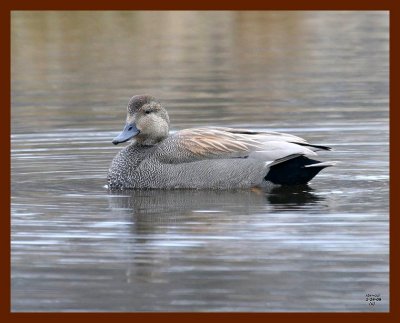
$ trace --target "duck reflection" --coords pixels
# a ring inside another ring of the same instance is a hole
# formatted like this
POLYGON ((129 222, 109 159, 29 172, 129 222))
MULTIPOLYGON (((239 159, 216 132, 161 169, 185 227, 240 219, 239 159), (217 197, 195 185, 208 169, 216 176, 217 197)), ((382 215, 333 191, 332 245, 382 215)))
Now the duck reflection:
POLYGON ((116 212, 123 212, 139 218, 144 221, 161 221, 166 218, 175 220, 184 219, 195 214, 226 213, 239 215, 244 214, 267 213, 268 211, 299 208, 305 205, 319 203, 323 198, 313 193, 313 189, 306 185, 300 186, 282 187, 274 187, 267 190, 227 190, 223 191, 215 190, 129 190, 110 192, 110 208, 116 212))
POLYGON ((236 214, 249 213, 265 206, 265 196, 262 191, 256 192, 247 190, 227 191, 205 190, 126 190, 124 191, 110 192, 110 206, 113 210, 128 211, 128 210, 136 216, 153 216, 153 218, 169 216, 188 215, 195 213, 208 213, 231 212, 236 214))
POLYGON ((300 207, 309 204, 314 204, 322 201, 323 197, 319 196, 314 193, 314 189, 307 185, 299 185, 297 186, 279 186, 272 188, 266 196, 269 203, 272 205, 280 206, 280 209, 284 208, 291 209, 300 207))

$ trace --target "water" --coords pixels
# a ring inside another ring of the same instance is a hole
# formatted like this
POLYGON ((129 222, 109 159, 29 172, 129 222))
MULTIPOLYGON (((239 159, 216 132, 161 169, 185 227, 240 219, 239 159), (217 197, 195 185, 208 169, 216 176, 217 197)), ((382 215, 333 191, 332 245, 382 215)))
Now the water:
POLYGON ((389 307, 388 280, 389 228, 388 19, 388 12, 16 12, 12 13, 11 208, 11 311, 388 311, 389 307), (219 125, 283 131, 304 137, 311 142, 331 146, 336 151, 321 153, 321 159, 341 161, 338 166, 324 170, 307 187, 290 189, 277 188, 269 192, 243 191, 131 191, 109 193, 105 187, 108 166, 119 149, 111 144, 112 139, 123 127, 126 103, 132 94, 149 93, 161 99, 167 106, 174 131, 192 126, 219 125), (367 293, 380 295, 382 300, 370 305, 364 298, 367 293))

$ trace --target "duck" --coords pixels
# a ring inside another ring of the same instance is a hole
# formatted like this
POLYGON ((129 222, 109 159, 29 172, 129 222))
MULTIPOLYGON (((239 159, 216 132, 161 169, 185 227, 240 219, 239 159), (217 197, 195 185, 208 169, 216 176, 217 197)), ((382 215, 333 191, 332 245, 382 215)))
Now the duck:
POLYGON ((242 189, 262 188, 271 185, 305 185, 325 167, 333 166, 337 162, 324 162, 314 159, 318 151, 330 151, 330 147, 308 143, 305 139, 291 134, 269 131, 258 131, 240 128, 218 127, 199 127, 180 130, 171 134, 169 116, 163 104, 152 95, 135 95, 128 101, 126 123, 121 133, 111 141, 115 146, 131 140, 130 144, 121 149, 112 160, 107 177, 108 189, 113 190, 138 189, 242 189))

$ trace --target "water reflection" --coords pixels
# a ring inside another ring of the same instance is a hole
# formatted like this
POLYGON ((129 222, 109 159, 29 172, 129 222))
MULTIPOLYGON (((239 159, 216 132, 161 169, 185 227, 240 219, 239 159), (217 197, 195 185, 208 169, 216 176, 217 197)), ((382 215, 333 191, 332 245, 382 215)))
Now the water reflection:
POLYGON ((270 204, 274 205, 281 206, 285 209, 294 209, 300 206, 305 206, 308 204, 314 204, 322 202, 325 198, 314 193, 314 189, 307 185, 303 185, 301 186, 281 186, 271 189, 267 197, 270 204))
POLYGON ((223 191, 211 190, 135 190, 109 191, 110 196, 109 201, 110 208, 115 211, 123 211, 131 214, 146 221, 157 221, 169 219, 178 220, 178 217, 186 219, 188 215, 201 212, 209 213, 228 212, 234 214, 245 214, 257 212, 266 208, 266 204, 276 205, 287 209, 299 207, 309 204, 314 204, 323 201, 324 198, 313 193, 313 189, 307 185, 300 186, 276 186, 267 190, 256 189, 250 190, 227 190, 223 191))
POLYGON ((110 192, 110 207, 115 210, 128 210, 136 216, 149 215, 154 215, 160 218, 174 217, 178 215, 183 218, 187 215, 194 212, 219 212, 221 209, 229 212, 239 213, 248 212, 249 209, 260 208, 265 204, 265 199, 264 194, 247 190, 227 191, 201 190, 126 190, 118 192, 110 192))

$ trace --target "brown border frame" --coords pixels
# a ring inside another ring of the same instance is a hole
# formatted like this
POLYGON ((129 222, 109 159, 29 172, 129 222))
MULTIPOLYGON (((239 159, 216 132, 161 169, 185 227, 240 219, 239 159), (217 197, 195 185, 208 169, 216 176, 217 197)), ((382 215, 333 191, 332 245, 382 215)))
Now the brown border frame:
POLYGON ((10 313, 10 156, 1 159, 2 169, 9 170, 1 173, 2 185, 1 203, 2 211, 1 240, 2 258, 1 275, 0 318, 2 322, 18 322, 27 321, 50 322, 56 320, 60 322, 68 322, 72 319, 86 321, 107 322, 111 320, 150 320, 170 320, 176 322, 188 322, 208 320, 221 321, 240 321, 244 320, 252 322, 270 320, 317 322, 334 322, 338 320, 350 320, 354 322, 384 322, 399 321, 399 281, 397 273, 399 273, 398 258, 399 253, 398 216, 398 207, 395 197, 399 197, 397 180, 399 171, 394 167, 398 161, 396 146, 398 130, 395 123, 398 119, 399 99, 399 68, 398 57, 400 57, 398 46, 399 36, 399 11, 396 5, 397 0, 319 0, 298 1, 294 0, 266 1, 247 0, 246 2, 222 1, 218 2, 207 0, 195 3, 180 0, 141 2, 131 3, 120 0, 107 1, 101 0, 84 2, 76 0, 52 1, 40 0, 32 1, 24 0, 12 1, 5 0, 0 3, 0 13, 1 39, 3 44, 1 54, 1 105, 3 114, 1 132, 2 151, 10 151, 10 140, 3 140, 10 137, 10 12, 14 10, 195 10, 385 10, 390 11, 390 158, 390 313, 384 313, 10 313))

